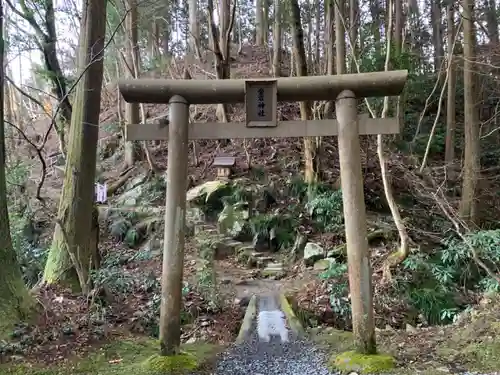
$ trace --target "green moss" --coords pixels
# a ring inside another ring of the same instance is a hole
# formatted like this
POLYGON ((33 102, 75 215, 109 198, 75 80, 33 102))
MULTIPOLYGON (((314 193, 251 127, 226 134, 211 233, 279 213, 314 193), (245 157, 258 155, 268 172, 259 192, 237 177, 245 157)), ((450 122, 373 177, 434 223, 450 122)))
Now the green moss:
POLYGON ((76 292, 81 290, 81 288, 76 271, 73 266, 68 253, 64 247, 64 241, 62 237, 62 233, 58 225, 56 227, 53 242, 49 250, 48 256, 45 267, 43 277, 44 281, 48 284, 59 284, 67 287, 76 292))
POLYGON ((1 285, 5 285, 0 297, 0 310, 0 340, 8 338, 12 332, 15 324, 24 321, 30 321, 36 314, 36 301, 30 293, 24 284, 20 274, 15 280, 7 285, 4 283, 0 283, 1 285))
POLYGON ((339 370, 346 373, 353 371, 364 374, 382 373, 395 368, 395 360, 392 356, 383 354, 366 355, 358 353, 354 351, 349 351, 339 354, 334 354, 331 359, 329 365, 334 370, 339 370))
POLYGON ((153 375, 159 374, 180 375, 185 374, 197 369, 200 365, 196 356, 189 353, 179 353, 181 354, 170 356, 166 356, 154 355, 148 358, 143 364, 146 370, 153 375))
MULTIPOLYGON (((33 363, 9 364, 0 365, 0 375, 65 375, 69 374, 76 375, 122 375, 126 374, 141 375, 153 375, 160 374, 147 366, 147 362, 154 363, 153 357, 159 350, 159 341, 145 338, 131 337, 120 341, 116 341, 103 346, 84 356, 80 357, 70 358, 64 363, 47 367, 46 365, 33 363)), ((197 368, 208 366, 213 362, 217 353, 221 350, 221 346, 203 342, 197 342, 182 346, 183 355, 174 362, 179 368, 190 363, 196 363, 197 368)), ((177 373, 162 372, 168 374, 177 375, 177 373)))
POLYGON ((300 336, 304 336, 305 332, 303 327, 300 321, 295 314, 291 304, 288 299, 284 294, 280 294, 279 298, 280 306, 286 317, 287 321, 294 333, 300 336))

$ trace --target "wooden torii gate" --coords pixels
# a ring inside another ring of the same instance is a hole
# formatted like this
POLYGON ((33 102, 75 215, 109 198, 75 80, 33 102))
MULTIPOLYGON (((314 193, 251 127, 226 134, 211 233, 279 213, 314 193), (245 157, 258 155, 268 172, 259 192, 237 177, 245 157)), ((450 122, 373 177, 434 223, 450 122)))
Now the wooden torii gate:
POLYGON ((407 70, 339 75, 250 80, 235 79, 223 80, 206 80, 131 79, 119 81, 119 89, 125 101, 131 103, 169 103, 169 125, 155 123, 126 125, 126 140, 168 140, 168 152, 167 183, 160 325, 161 351, 163 355, 176 354, 180 344, 180 320, 185 238, 185 220, 189 139, 268 138, 283 137, 338 136, 338 142, 346 237, 353 326, 356 347, 360 352, 369 353, 375 352, 375 334, 373 312, 371 270, 367 234, 359 135, 374 134, 394 134, 399 132, 398 120, 394 118, 372 119, 357 114, 357 99, 369 97, 395 96, 401 94, 407 79, 407 70), (277 121, 277 102, 328 100, 336 100, 336 120, 277 121), (246 106, 246 123, 189 123, 189 104, 242 103, 246 106))

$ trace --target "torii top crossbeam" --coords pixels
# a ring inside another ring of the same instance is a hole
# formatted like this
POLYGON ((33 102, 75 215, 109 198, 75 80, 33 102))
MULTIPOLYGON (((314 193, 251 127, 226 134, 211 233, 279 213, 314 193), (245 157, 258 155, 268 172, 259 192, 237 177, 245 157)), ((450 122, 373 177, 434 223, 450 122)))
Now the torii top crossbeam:
MULTIPOLYGON (((277 78, 277 101, 334 100, 343 90, 349 90, 355 93, 358 98, 389 96, 395 96, 401 93, 406 82, 408 74, 407 70, 392 71, 352 74, 277 78)), ((245 79, 209 80, 188 80, 150 79, 141 78, 119 80, 119 89, 125 101, 131 103, 167 103, 175 95, 181 96, 190 104, 240 103, 245 101, 245 79)))

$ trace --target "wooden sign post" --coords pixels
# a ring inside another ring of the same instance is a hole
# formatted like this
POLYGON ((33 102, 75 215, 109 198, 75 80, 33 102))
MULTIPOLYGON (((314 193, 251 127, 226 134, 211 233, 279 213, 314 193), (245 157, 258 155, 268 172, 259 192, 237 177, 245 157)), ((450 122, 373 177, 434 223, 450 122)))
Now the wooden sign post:
POLYGON ((373 312, 371 270, 367 237, 366 218, 361 163, 359 149, 359 135, 372 134, 393 134, 399 132, 398 120, 394 118, 373 119, 357 115, 357 100, 361 98, 399 95, 403 89, 407 79, 407 71, 382 72, 325 76, 279 78, 275 80, 213 80, 209 81, 191 80, 135 79, 120 81, 119 87, 125 101, 138 103, 170 103, 170 124, 128 124, 126 130, 126 140, 168 140, 167 200, 165 215, 165 231, 160 322, 160 338, 163 355, 177 353, 180 343, 180 323, 182 275, 184 256, 184 231, 188 158, 188 139, 269 138, 281 137, 338 136, 338 140, 345 225, 354 338, 358 351, 367 354, 375 353, 375 330, 373 312), (277 101, 307 101, 336 99, 336 120, 277 121, 277 101), (189 104, 241 103, 245 102, 247 119, 244 123, 189 123, 189 104))

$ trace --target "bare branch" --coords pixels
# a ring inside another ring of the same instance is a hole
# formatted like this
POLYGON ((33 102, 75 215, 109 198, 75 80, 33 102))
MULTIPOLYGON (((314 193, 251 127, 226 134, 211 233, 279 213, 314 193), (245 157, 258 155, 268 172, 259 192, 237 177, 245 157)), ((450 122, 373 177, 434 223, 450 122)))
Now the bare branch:
POLYGON ((38 100, 15 84, 15 83, 12 79, 7 76, 5 76, 6 81, 7 81, 22 95, 26 97, 42 108, 44 108, 43 103, 42 103, 38 100))

